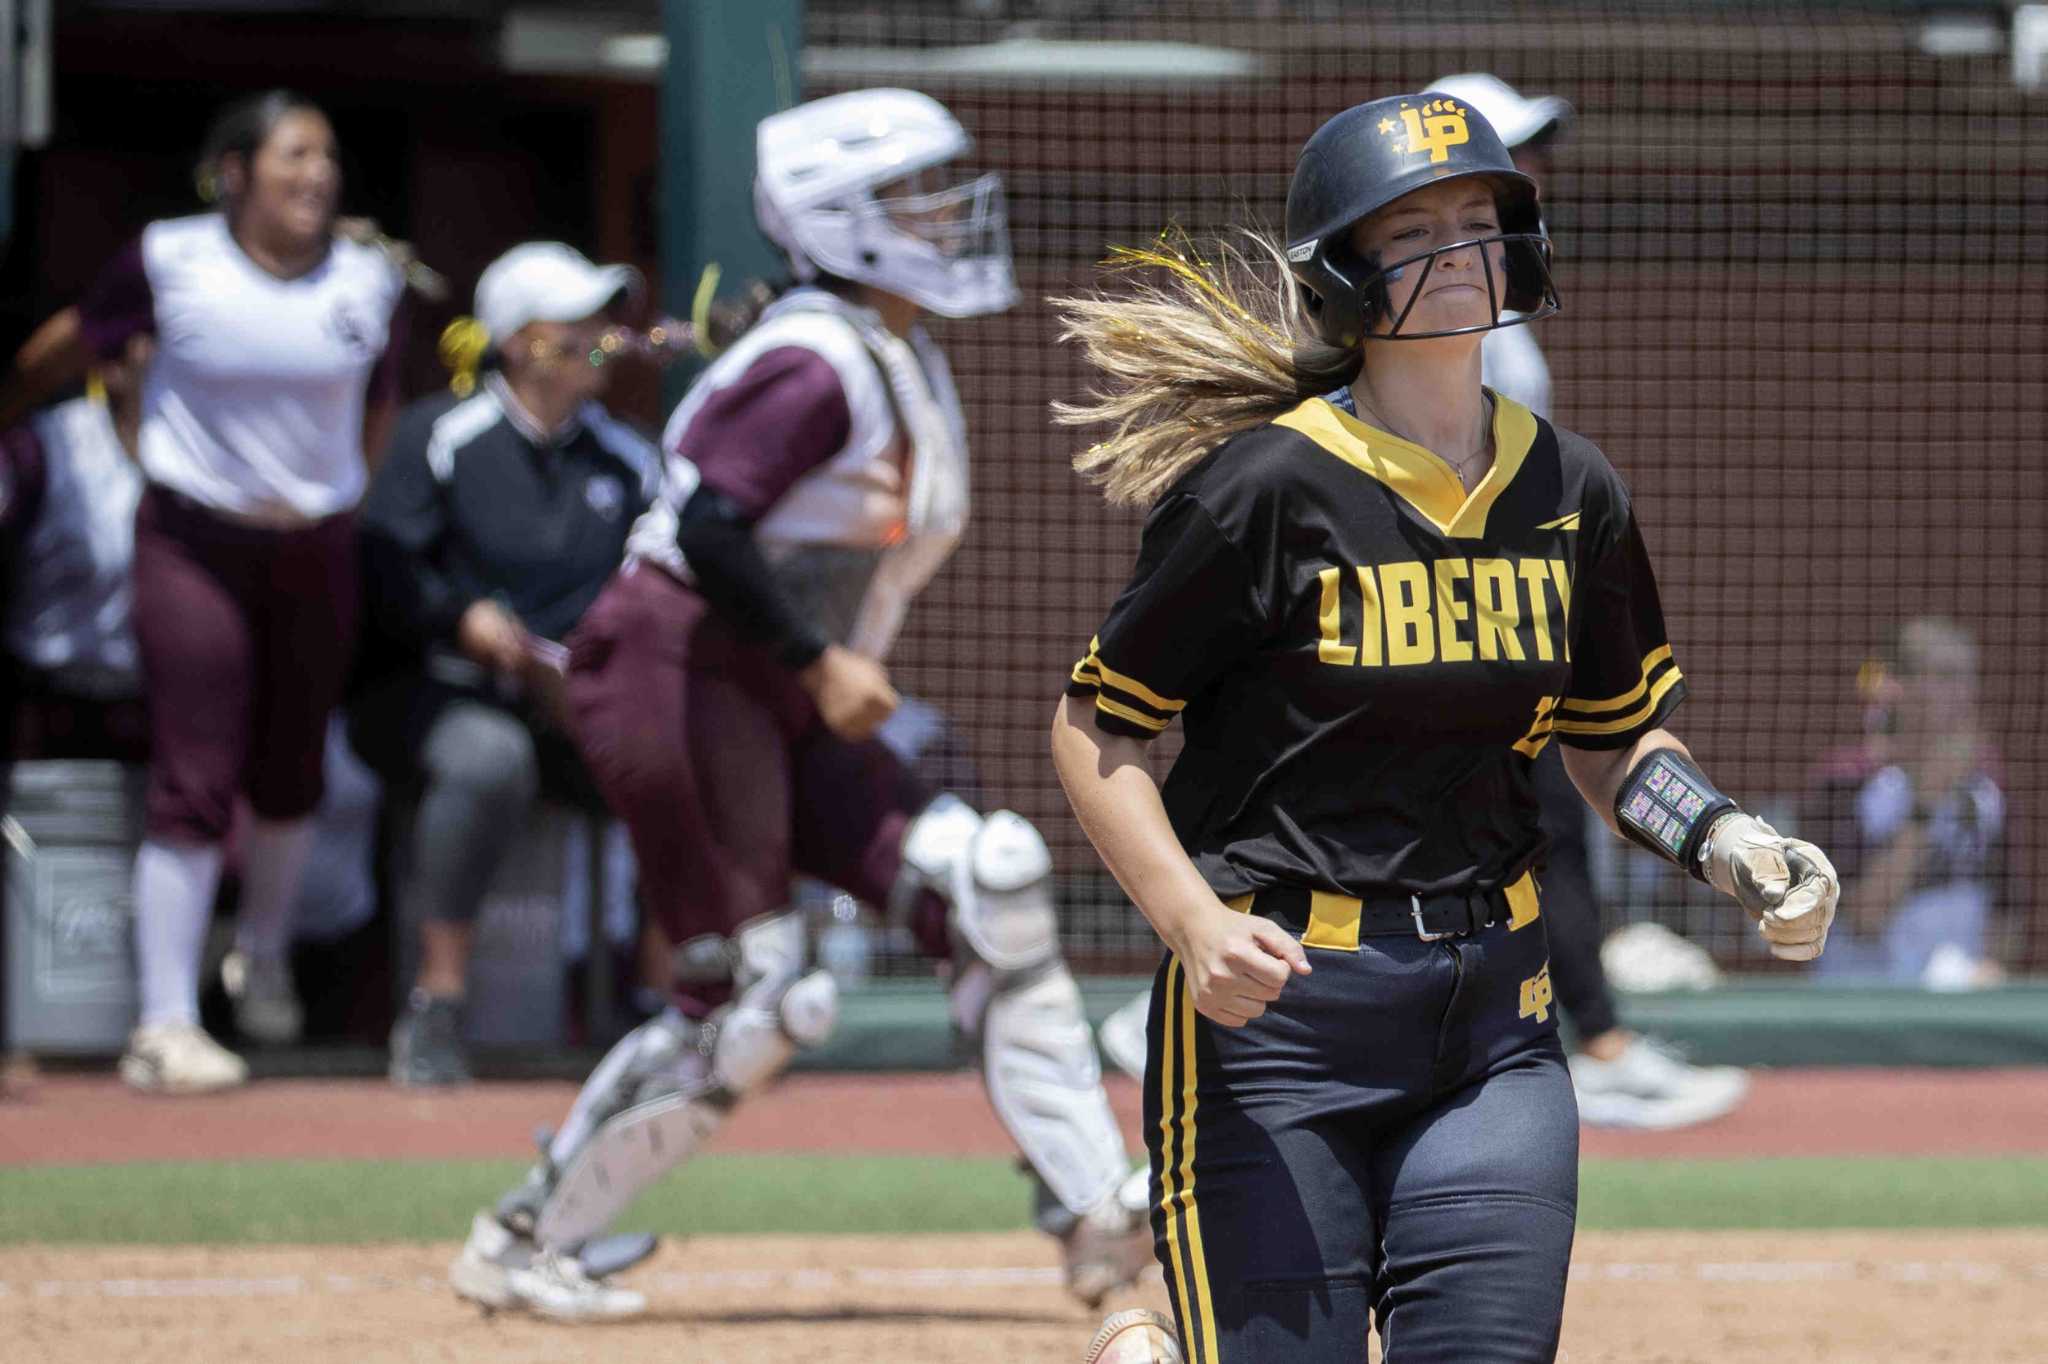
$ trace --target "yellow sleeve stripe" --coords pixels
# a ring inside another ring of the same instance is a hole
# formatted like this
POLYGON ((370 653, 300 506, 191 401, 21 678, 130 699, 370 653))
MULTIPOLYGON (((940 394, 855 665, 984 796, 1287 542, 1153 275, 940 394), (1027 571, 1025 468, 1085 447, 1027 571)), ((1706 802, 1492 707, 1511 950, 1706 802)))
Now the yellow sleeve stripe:
POLYGON ((1581 700, 1566 698, 1561 704, 1561 708, 1585 714, 1594 714, 1618 710, 1636 705, 1650 687, 1651 674, 1661 664, 1671 660, 1673 650, 1666 644, 1646 655, 1642 662, 1641 679, 1635 687, 1620 696, 1602 700, 1581 700))
POLYGON ((1104 682, 1164 712, 1176 713, 1185 707, 1186 702, 1164 698, 1137 680, 1115 671, 1101 661, 1099 655, 1099 638, 1092 639, 1089 654, 1081 666, 1094 668, 1104 682))
POLYGON ((1674 666, 1664 673, 1650 689, 1648 699, 1637 709, 1615 719, 1599 722, 1577 721, 1560 717, 1553 726, 1556 734, 1593 736, 1622 733, 1640 726, 1654 714, 1666 695, 1682 678, 1680 671, 1674 666))
POLYGON ((1071 672, 1071 680, 1078 684, 1089 686, 1099 686, 1102 680, 1091 656, 1078 661, 1071 672))
POLYGON ((1103 712, 1142 727, 1151 732, 1158 733, 1163 731, 1171 721, 1153 716, 1121 704, 1098 692, 1096 699, 1096 707, 1103 712))

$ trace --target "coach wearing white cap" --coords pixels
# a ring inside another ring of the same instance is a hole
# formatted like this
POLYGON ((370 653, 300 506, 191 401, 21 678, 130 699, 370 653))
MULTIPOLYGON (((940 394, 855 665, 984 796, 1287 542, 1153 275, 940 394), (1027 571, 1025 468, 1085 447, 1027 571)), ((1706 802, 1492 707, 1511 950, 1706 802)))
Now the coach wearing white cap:
MULTIPOLYGON (((640 290, 639 272, 626 265, 595 265, 575 249, 559 242, 529 242, 513 248, 489 265, 479 278, 475 300, 476 318, 501 349, 534 323, 595 326, 601 332, 606 311, 624 295, 640 290)), ((593 396, 602 384, 587 384, 593 396)))
POLYGON ((409 1086, 456 1083, 468 1076, 458 1029, 474 921, 485 889, 537 796, 602 808, 554 706, 562 640, 622 560, 627 531, 649 501, 658 467, 653 446, 598 402, 610 376, 611 309, 640 288, 638 272, 621 265, 598 266, 560 242, 516 246, 482 272, 473 319, 451 326, 441 349, 456 372, 455 393, 425 400, 405 411, 364 506, 363 527, 370 680, 350 706, 351 743, 388 783, 420 796, 405 890, 407 919, 422 923, 420 971, 392 1039, 391 1078, 409 1086))

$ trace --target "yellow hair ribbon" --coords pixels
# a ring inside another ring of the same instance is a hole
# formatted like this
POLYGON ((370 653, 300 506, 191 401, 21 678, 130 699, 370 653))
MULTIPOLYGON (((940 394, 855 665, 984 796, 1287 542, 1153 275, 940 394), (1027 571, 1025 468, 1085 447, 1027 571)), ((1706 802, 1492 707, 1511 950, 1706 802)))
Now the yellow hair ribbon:
POLYGON ((85 395, 89 400, 104 406, 109 400, 102 371, 96 368, 88 372, 85 382, 85 395))
POLYGON ((710 316, 711 308, 721 276, 721 268, 715 261, 704 266, 693 298, 690 317, 693 346, 704 359, 714 358, 719 348, 714 343, 711 336, 710 316))
POLYGON ((1206 270, 1208 263, 1204 261, 1191 262, 1186 255, 1168 244, 1169 230, 1161 230, 1158 249, 1112 246, 1109 255, 1102 263, 1105 268, 1118 271, 1152 268, 1164 269, 1198 290, 1216 304, 1271 338, 1279 339, 1267 325, 1249 314, 1217 286, 1206 270))
POLYGON ((490 346, 490 334, 475 317, 463 316, 452 320, 441 333, 438 344, 438 355, 443 365, 451 371, 450 388, 458 397, 467 397, 475 390, 477 371, 490 346))

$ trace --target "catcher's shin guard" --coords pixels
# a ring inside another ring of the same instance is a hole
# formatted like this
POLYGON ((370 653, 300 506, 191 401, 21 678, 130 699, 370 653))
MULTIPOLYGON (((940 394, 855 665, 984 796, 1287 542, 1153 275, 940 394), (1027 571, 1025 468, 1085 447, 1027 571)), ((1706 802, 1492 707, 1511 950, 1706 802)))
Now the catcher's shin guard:
POLYGON ((936 800, 905 832, 904 861, 907 887, 933 889, 946 900, 956 952, 951 1002, 955 1022, 976 1046, 992 1106, 1038 1177, 1067 1214, 1047 1229, 1063 1233, 1080 1217, 1110 1200, 1129 1170, 1129 1160, 1101 1083, 1099 1064, 1077 987, 1060 957, 1051 891, 1051 861, 1043 838, 1030 823, 1007 810, 983 817, 949 794, 936 800))
POLYGON ((829 1036, 837 1017, 836 986, 824 971, 806 971, 802 920, 793 913, 751 923, 733 941, 737 997, 699 1025, 670 1012, 634 1031, 610 1052, 586 1085, 538 1180, 545 1192, 533 1217, 535 1238, 545 1247, 575 1247, 603 1230, 644 1190, 703 1146, 741 1097, 771 1082, 800 1047, 816 1046, 829 1036))

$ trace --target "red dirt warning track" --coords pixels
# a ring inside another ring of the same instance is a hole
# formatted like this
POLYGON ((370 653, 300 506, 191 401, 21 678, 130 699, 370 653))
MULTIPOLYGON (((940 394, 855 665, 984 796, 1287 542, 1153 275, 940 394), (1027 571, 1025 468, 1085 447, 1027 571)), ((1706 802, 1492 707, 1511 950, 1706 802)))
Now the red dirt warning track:
MULTIPOLYGON (((569 1083, 490 1083, 445 1093, 401 1092, 380 1081, 272 1081, 226 1095, 172 1100, 136 1095, 110 1075, 47 1077, 0 1103, 0 1164, 80 1164, 144 1160, 223 1160, 261 1158, 525 1158, 535 1128, 559 1121, 575 1090, 569 1083)), ((1757 1072, 1751 1097, 1739 1111, 1713 1124, 1674 1133, 1585 1132, 1584 1155, 1619 1158, 1772 1156, 1796 1148, 1801 1155, 2020 1155, 2048 1153, 2048 1069, 2030 1070, 1803 1070, 1757 1072)), ((745 1105, 718 1138, 716 1150, 1006 1155, 1012 1149, 972 1075, 799 1075, 745 1105)), ((1130 1081, 1111 1079, 1110 1094, 1134 1150, 1139 1145, 1139 1095, 1130 1081)))

